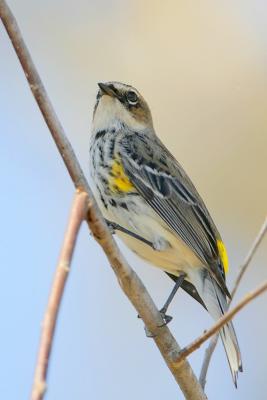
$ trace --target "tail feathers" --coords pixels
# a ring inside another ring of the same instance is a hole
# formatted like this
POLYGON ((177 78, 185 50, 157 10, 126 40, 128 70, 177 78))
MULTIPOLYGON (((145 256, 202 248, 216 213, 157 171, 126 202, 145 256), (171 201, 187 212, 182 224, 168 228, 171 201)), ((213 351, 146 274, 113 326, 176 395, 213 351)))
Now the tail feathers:
MULTIPOLYGON (((208 311, 215 320, 219 319, 224 313, 228 307, 227 303, 226 298, 222 291, 216 282, 208 274, 205 277, 203 286, 201 296, 205 304, 208 311)), ((242 372, 242 364, 240 351, 237 339, 232 322, 228 322, 220 331, 220 334, 225 350, 235 386, 237 387, 237 382, 238 372, 242 372)))

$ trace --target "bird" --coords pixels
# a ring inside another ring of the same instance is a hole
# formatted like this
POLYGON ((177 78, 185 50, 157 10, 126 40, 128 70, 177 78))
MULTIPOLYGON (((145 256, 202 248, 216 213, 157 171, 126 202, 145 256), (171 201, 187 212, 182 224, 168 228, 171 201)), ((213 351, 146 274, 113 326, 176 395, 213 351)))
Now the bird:
MULTIPOLYGON (((226 274, 228 270, 228 260, 226 248, 212 218, 196 188, 182 167, 156 134, 150 109, 145 99, 133 86, 118 82, 98 83, 99 88, 96 98, 93 114, 89 152, 89 166, 96 199, 105 219, 126 245, 135 253, 148 263, 165 271, 176 284, 161 311, 166 324, 172 318, 166 315, 167 309, 179 286, 204 307, 216 322, 227 310, 231 297, 226 285, 226 274)), ((221 328, 220 333, 235 386, 237 386, 238 371, 242 371, 241 354, 233 325, 231 321, 221 328)))

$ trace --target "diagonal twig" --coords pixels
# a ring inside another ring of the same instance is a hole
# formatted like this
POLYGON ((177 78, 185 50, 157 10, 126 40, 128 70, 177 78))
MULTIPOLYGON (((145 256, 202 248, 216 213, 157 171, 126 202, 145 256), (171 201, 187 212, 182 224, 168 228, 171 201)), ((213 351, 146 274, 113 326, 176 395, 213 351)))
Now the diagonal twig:
POLYGON ((206 350, 205 349, 205 353, 201 369, 199 377, 199 382, 203 389, 204 390, 206 383, 206 378, 209 366, 212 356, 217 344, 219 337, 219 333, 215 334, 210 340, 209 344, 206 350))
POLYGON ((243 308, 254 299, 260 295, 267 290, 267 282, 265 282, 254 290, 250 292, 234 307, 222 316, 210 329, 205 332, 198 338, 189 345, 182 349, 177 360, 178 363, 180 361, 189 355, 197 349, 207 340, 215 334, 228 322, 233 319, 234 316, 243 308))
POLYGON ((167 326, 161 327, 163 320, 152 299, 140 279, 127 262, 120 252, 110 233, 108 228, 97 206, 91 190, 83 174, 81 168, 50 101, 39 75, 35 67, 15 19, 5 0, 0 0, 0 17, 10 38, 30 86, 31 90, 62 157, 74 184, 76 188, 83 190, 88 194, 89 200, 89 205, 87 221, 95 238, 102 247, 116 275, 121 287, 140 315, 149 331, 153 334, 154 340, 170 370, 180 387, 185 397, 192 400, 204 400, 206 397, 202 389, 187 360, 183 360, 179 363, 175 362, 180 350, 179 346, 175 340, 167 326))
POLYGON ((49 298, 42 325, 42 329, 36 366, 34 380, 32 389, 31 400, 42 400, 46 390, 46 379, 54 334, 59 310, 65 286, 69 273, 74 249, 81 224, 86 217, 86 213, 88 204, 88 197, 86 193, 77 191, 73 203, 65 236, 55 274, 49 298))
POLYGON ((247 269, 255 253, 264 237, 267 232, 267 215, 265 219, 265 220, 261 227, 259 232, 254 241, 245 259, 243 264, 241 265, 239 274, 238 275, 233 289, 231 294, 232 298, 233 298, 247 269))

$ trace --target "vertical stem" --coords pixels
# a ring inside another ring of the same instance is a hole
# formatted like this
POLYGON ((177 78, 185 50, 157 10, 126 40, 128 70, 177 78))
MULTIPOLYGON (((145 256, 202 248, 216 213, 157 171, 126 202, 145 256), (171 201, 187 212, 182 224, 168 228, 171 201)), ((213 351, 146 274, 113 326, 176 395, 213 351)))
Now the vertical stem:
POLYGON ((88 201, 88 195, 84 192, 77 192, 74 199, 70 215, 68 224, 53 281, 49 298, 43 321, 39 348, 31 397, 32 400, 42 400, 46 390, 46 380, 48 369, 50 356, 55 330, 59 310, 64 290, 69 273, 72 258, 79 230, 82 222, 85 218, 88 201))

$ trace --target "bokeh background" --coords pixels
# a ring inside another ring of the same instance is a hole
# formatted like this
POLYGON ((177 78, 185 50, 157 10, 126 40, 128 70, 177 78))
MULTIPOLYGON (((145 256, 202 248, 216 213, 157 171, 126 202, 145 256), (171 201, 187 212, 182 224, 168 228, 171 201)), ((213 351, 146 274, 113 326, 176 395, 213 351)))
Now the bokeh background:
MULTIPOLYGON (((134 85, 142 92, 151 107, 158 134, 187 170, 206 202, 220 230, 228 248, 231 266, 228 281, 230 289, 241 263, 266 214, 267 208, 266 172, 267 168, 267 23, 267 2, 259 0, 209 0, 198 2, 191 0, 134 0, 80 0, 75 2, 68 0, 9 0, 10 5, 16 16, 36 65, 85 172, 88 177, 88 144, 92 112, 98 81, 117 80, 134 85)), ((28 399, 30 391, 42 318, 73 195, 73 186, 33 98, 6 34, 0 25, 0 139, 1 219, 0 242, 1 259, 0 300, 1 327, 0 332, 0 398, 7 400, 28 399)), ((152 341, 146 338, 141 321, 136 318, 136 313, 119 288, 113 273, 100 249, 82 226, 58 324, 49 374, 47 400, 100 399, 182 399, 182 395, 152 341)), ((234 319, 243 355, 244 373, 240 376, 238 390, 234 389, 221 343, 217 348, 208 374, 207 393, 210 399, 267 399, 267 327, 265 294, 250 305, 234 319)), ((170 326, 181 345, 186 345, 212 323, 209 316, 188 296, 179 292, 170 310, 174 318, 170 326)), ((121 246, 131 263, 142 278, 157 304, 161 306, 172 286, 172 282, 160 271, 150 268, 121 246)), ((267 244, 265 240, 253 261, 235 300, 267 278, 266 262, 267 244)), ((204 351, 204 347, 189 358, 198 375, 204 351)))

